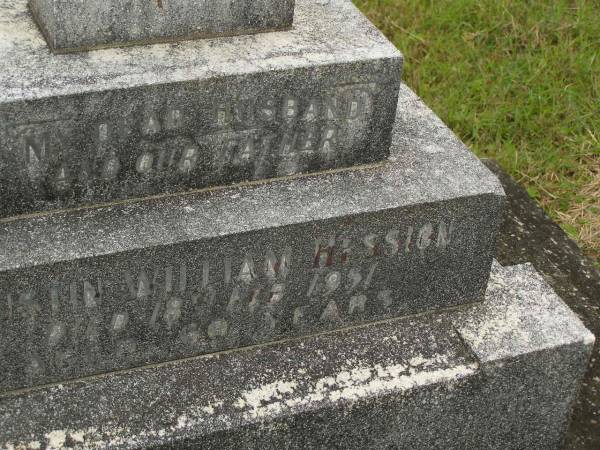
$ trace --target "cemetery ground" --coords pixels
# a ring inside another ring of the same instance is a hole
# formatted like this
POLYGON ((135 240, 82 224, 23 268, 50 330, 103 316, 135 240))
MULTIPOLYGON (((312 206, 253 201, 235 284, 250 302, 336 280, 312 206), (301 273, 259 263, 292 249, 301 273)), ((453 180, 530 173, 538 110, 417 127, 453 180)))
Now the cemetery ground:
POLYGON ((600 265, 600 1, 532 0, 355 0, 355 2, 406 56, 405 80, 478 156, 495 158, 542 205, 546 212, 600 265))

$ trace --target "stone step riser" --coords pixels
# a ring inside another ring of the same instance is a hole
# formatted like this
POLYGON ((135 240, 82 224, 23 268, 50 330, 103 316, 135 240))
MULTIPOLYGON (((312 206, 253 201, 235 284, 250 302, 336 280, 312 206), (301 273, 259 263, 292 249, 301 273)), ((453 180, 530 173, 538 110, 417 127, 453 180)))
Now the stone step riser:
POLYGON ((236 79, 209 80, 203 83, 186 83, 60 98, 11 105, 0 112, 4 120, 0 140, 4 146, 1 164, 6 174, 0 182, 0 196, 7 199, 0 210, 3 215, 77 206, 277 177, 381 161, 389 156, 391 124, 383 118, 392 116, 397 98, 400 68, 396 60, 322 67, 315 76, 312 69, 240 77, 236 79))
POLYGON ((58 53, 91 50, 99 48, 143 44, 188 39, 245 34, 288 29, 292 26, 294 11, 294 0, 117 0, 87 0, 83 1, 29 0, 30 8, 51 49, 58 53))
POLYGON ((20 3, 2 5, 0 19, 18 38, 8 42, 4 60, 0 64, 0 217, 81 206, 346 167, 382 161, 388 157, 402 67, 402 57, 348 1, 338 0, 324 5, 308 0, 300 0, 295 29, 285 32, 263 35, 99 51, 83 55, 50 55, 20 3))
POLYGON ((2 390, 39 384, 260 343, 476 301, 483 299, 491 260, 496 217, 482 219, 477 213, 499 202, 490 195, 384 211, 209 239, 191 240, 183 243, 18 270, 0 272, 0 339, 4 344, 4 361, 11 361, 12 370, 0 382, 2 390))

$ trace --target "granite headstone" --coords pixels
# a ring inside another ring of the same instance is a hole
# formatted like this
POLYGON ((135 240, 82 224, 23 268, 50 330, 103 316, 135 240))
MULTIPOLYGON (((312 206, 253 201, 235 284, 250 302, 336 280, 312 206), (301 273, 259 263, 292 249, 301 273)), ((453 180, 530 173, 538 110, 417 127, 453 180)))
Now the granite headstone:
POLYGON ((137 448, 301 449, 310 448, 380 449, 385 448, 436 449, 561 449, 570 413, 595 339, 530 265, 505 268, 495 265, 484 304, 464 306, 448 314, 434 313, 323 334, 317 336, 173 362, 0 396, 0 446, 10 449, 31 448, 122 449, 137 448))
MULTIPOLYGON (((465 448, 499 446, 506 448, 558 447, 562 441, 570 409, 595 339, 530 267, 490 268, 505 197, 499 182, 407 87, 400 85, 402 57, 347 0, 297 0, 294 30, 60 55, 50 53, 23 1, 0 0, 0 24, 5 32, 0 77, 0 365, 0 444, 4 448, 333 448, 465 448)), ((167 0, 154 2, 30 1, 39 22, 55 51, 288 27, 295 2, 245 1, 213 3, 167 0), (88 14, 97 14, 101 38, 81 25, 88 14), (201 22, 211 14, 215 23, 201 22)))
POLYGON ((347 0, 333 0, 324 4, 310 0, 298 0, 295 27, 285 32, 96 51, 80 55, 58 55, 50 54, 23 1, 0 0, 0 28, 4 30, 0 68, 0 217, 114 201, 339 168, 382 161, 388 157, 402 66, 402 55, 347 0))
POLYGON ((393 147, 394 162, 256 185, 224 189, 110 207, 4 221, 0 226, 5 243, 0 253, 0 337, 3 343, 0 358, 10 369, 0 381, 0 390, 8 390, 275 340, 483 300, 505 196, 497 180, 406 86, 402 88, 393 147))

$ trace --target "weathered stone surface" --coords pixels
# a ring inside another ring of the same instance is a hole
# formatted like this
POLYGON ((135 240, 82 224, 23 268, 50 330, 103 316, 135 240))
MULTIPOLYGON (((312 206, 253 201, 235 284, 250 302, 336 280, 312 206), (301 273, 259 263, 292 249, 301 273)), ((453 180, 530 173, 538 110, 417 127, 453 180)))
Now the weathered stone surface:
POLYGON ((86 54, 50 55, 26 8, 25 1, 0 0, 0 36, 3 42, 0 63, 0 217, 180 191, 376 162, 388 157, 403 59, 396 49, 346 0, 323 2, 299 0, 293 31, 98 51, 86 54))
MULTIPOLYGON (((598 337, 600 333, 600 273, 594 266, 593 262, 584 256, 575 242, 554 222, 547 216, 536 202, 528 196, 527 192, 493 161, 489 160, 485 164, 499 176, 507 195, 507 205, 504 221, 499 234, 496 258, 504 265, 512 265, 524 262, 530 262, 569 307, 579 316, 586 327, 598 337)), ((600 448, 600 435, 597 430, 600 423, 600 347, 597 341, 592 353, 590 364, 574 409, 565 448, 575 450, 600 448)))
POLYGON ((245 34, 287 29, 292 25, 294 13, 294 0, 88 0, 28 0, 31 10, 51 49, 56 52, 80 51, 106 47, 160 42, 199 38, 245 34))
POLYGON ((125 448, 359 448, 462 449, 466 448, 539 449, 559 448, 563 441, 569 413, 595 339, 530 266, 503 268, 495 265, 485 303, 474 307, 462 307, 450 314, 433 313, 421 317, 396 320, 308 338, 196 358, 2 396, 0 402, 0 444, 6 448, 28 447, 125 448))
POLYGON ((0 250, 0 366, 9 368, 0 380, 1 391, 264 342, 483 299, 487 283, 504 196, 497 180, 413 93, 402 87, 391 161, 387 164, 233 188, 229 188, 102 208, 5 221, 0 226, 3 244, 0 250))

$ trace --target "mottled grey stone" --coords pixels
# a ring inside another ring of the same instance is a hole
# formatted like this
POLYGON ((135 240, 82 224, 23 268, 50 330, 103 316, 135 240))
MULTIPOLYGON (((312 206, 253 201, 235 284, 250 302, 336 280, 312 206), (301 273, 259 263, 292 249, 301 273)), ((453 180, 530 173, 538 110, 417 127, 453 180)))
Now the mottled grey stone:
POLYGON ((311 337, 196 358, 0 396, 0 444, 7 449, 24 448, 248 448, 267 449, 293 448, 520 449, 559 449, 564 439, 568 417, 595 338, 529 265, 505 268, 495 265, 485 302, 475 307, 463 306, 451 313, 435 313, 333 332, 311 337))
POLYGON ((56 55, 50 54, 23 1, 0 0, 0 37, 3 43, 0 64, 0 217, 114 201, 378 162, 388 157, 402 67, 402 55, 346 0, 325 2, 298 0, 295 26, 291 31, 98 51, 82 54, 56 55))
POLYGON ((29 0, 29 4, 35 18, 51 49, 56 52, 80 51, 108 47, 220 36, 227 36, 288 29, 292 26, 294 11, 294 0, 77 0, 29 0))
POLYGON ((0 258, 0 366, 7 367, 0 380, 1 391, 264 342, 481 300, 486 288, 504 196, 497 180, 411 91, 402 86, 391 161, 375 166, 118 205, 0 222, 2 241, 0 258))
MULTIPOLYGON (((496 258, 504 265, 512 265, 524 262, 530 262, 562 299, 581 319, 585 326, 597 336, 600 334, 600 272, 594 266, 594 262, 583 255, 581 250, 573 240, 554 222, 544 212, 535 200, 531 199, 525 190, 493 161, 489 160, 484 163, 499 176, 507 195, 507 206, 503 223, 499 234, 496 258)), ((598 432, 600 421, 600 346, 597 341, 592 353, 588 370, 582 383, 582 387, 574 409, 565 448, 575 450, 600 448, 600 436, 598 432)))

